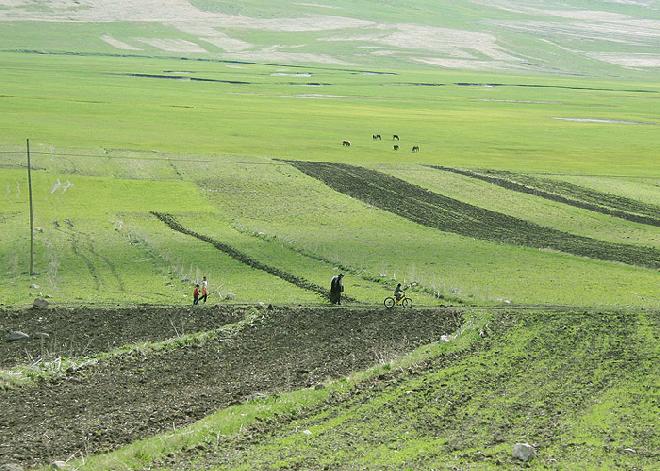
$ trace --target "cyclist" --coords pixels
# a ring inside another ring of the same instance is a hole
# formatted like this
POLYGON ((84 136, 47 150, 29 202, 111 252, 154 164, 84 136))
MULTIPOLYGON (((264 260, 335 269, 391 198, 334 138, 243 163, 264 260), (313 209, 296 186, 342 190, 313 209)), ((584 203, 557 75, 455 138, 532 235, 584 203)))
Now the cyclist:
POLYGON ((404 297, 404 293, 405 294, 401 285, 401 283, 398 283, 394 291, 394 296, 396 300, 396 302, 398 302, 404 297))

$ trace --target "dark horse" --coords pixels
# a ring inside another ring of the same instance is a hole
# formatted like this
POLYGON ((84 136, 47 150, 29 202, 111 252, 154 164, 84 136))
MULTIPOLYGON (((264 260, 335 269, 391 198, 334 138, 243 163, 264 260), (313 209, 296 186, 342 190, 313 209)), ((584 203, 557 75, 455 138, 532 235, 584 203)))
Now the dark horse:
POLYGON ((379 134, 374 134, 373 133, 372 138, 375 142, 375 140, 379 140, 380 142, 381 138, 381 135, 379 134))
POLYGON ((399 141, 399 136, 395 134, 392 139, 398 141, 399 141))
POLYGON ((396 151, 400 150, 399 149, 399 145, 394 144, 396 145, 393 146, 393 150, 396 151))
POLYGON ((350 147, 351 146, 351 142, 347 140, 345 140, 342 142, 342 146, 346 147, 350 147))
POLYGON ((420 151, 420 149, 418 145, 416 145, 412 147, 412 152, 415 153, 420 151))

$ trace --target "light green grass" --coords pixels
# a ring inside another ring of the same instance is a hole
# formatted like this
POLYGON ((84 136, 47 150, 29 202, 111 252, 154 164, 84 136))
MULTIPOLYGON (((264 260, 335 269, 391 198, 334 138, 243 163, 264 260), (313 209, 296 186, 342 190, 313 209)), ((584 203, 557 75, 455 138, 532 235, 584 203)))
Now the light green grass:
POLYGON ((610 181, 613 190, 650 202, 659 200, 653 177, 660 173, 655 155, 660 142, 654 126, 558 122, 555 117, 592 117, 651 122, 660 94, 625 91, 639 89, 660 91, 654 84, 642 82, 412 70, 386 76, 363 75, 335 68, 295 68, 249 64, 234 69, 226 64, 142 57, 58 56, 0 52, 5 69, 0 120, 3 165, 24 166, 24 137, 32 138, 36 220, 37 278, 26 276, 28 237, 25 173, 19 168, 0 168, 2 255, 4 262, 1 290, 4 304, 25 304, 41 292, 60 302, 189 302, 191 282, 206 273, 213 278, 216 300, 232 292, 237 302, 320 302, 317 296, 232 261, 207 244, 174 233, 148 215, 149 210, 185 215, 199 228, 209 228, 259 257, 324 286, 334 269, 346 265, 362 276, 348 276, 347 287, 356 297, 375 302, 383 296, 383 288, 362 278, 419 283, 430 291, 476 303, 511 301, 519 303, 656 306, 658 274, 648 270, 519 247, 488 243, 425 228, 344 197, 272 158, 338 161, 370 166, 389 166, 396 175, 476 204, 544 225, 604 240, 658 246, 656 230, 457 178, 419 171, 421 163, 561 174, 606 192, 610 181), (183 69, 193 72, 187 76, 252 82, 244 85, 128 77, 124 73, 176 74, 183 69), (459 87, 454 82, 502 83, 602 89, 459 87), (271 75, 280 70, 312 72, 312 78, 279 77, 271 75), (264 240, 250 240, 231 228, 263 234, 264 240), (392 152, 390 135, 401 135, 401 151, 392 152), (319 88, 291 85, 311 81, 333 84, 319 88), (448 84, 439 88, 405 85, 419 82, 448 84), (74 186, 50 193, 56 181, 74 186), (332 262, 326 263, 300 256, 295 250, 332 262), (343 138, 353 141, 350 150, 339 146, 343 138), (371 142, 374 131, 384 136, 383 142, 371 142), (71 219, 75 229, 55 226, 71 219), (420 144, 422 152, 412 155, 411 145, 420 144), (644 184, 635 188, 636 177, 645 177, 644 184), (267 241, 283 240, 286 249, 267 241), (333 95, 326 99, 299 95, 333 95), (613 175, 628 175, 628 184, 613 175), (42 288, 30 291, 33 282, 42 288))

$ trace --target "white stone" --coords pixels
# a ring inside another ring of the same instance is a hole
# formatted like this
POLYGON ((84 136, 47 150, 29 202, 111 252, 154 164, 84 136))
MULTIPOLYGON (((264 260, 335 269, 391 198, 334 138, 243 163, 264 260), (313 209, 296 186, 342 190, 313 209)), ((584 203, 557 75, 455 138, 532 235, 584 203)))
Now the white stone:
POLYGON ((536 451, 533 446, 527 443, 516 443, 513 448, 512 456, 523 461, 528 461, 536 455, 536 451))
POLYGON ((6 341, 11 342, 16 341, 29 340, 30 336, 27 334, 23 332, 19 331, 11 331, 6 334, 5 339, 6 341))
POLYGON ((50 303, 46 300, 41 298, 36 298, 33 302, 33 308, 38 309, 47 309, 50 303))

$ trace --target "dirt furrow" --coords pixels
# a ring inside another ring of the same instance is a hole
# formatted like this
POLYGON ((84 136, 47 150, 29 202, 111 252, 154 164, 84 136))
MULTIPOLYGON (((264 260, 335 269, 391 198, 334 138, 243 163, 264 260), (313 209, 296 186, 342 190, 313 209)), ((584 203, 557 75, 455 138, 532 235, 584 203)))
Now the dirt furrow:
POLYGON ((70 376, 30 387, 0 392, 0 461, 28 465, 42 464, 53 459, 109 450, 137 439, 191 423, 222 407, 241 402, 259 393, 269 393, 309 386, 365 368, 379 361, 385 361, 456 330, 462 321, 461 313, 451 310, 360 310, 338 309, 297 309, 266 311, 262 319, 244 328, 230 338, 212 340, 202 345, 183 346, 157 355, 142 355, 138 352, 113 359, 94 368, 72 372, 70 376))
POLYGON ((660 265, 660 252, 652 248, 607 242, 568 233, 552 228, 542 226, 501 213, 484 209, 422 188, 395 177, 362 167, 339 163, 289 161, 289 163, 304 173, 321 181, 335 190, 420 224, 465 236, 501 243, 505 243, 542 249, 552 249, 575 255, 658 269, 660 265))
POLYGON ((428 165, 429 168, 450 172, 477 179, 517 192, 538 196, 572 206, 616 217, 634 222, 659 227, 660 223, 660 208, 654 208, 646 204, 623 197, 599 192, 568 183, 545 180, 529 176, 507 172, 495 172, 481 173, 469 170, 442 166, 428 165))
MULTIPOLYGON (((206 242, 233 258, 253 268, 266 272, 292 284, 300 288, 316 293, 324 299, 328 300, 328 289, 322 287, 305 279, 259 261, 225 243, 220 242, 210 237, 200 234, 181 225, 174 216, 165 213, 153 212, 151 213, 175 231, 194 237, 201 241, 206 242)), ((358 302, 355 299, 345 296, 341 297, 348 302, 358 302)))
POLYGON ((59 357, 74 357, 89 356, 112 350, 131 343, 159 341, 191 333, 215 329, 223 325, 238 321, 243 314, 244 309, 222 306, 211 308, 173 307, 156 310, 146 306, 110 309, 92 308, 53 308, 45 311, 32 309, 0 311, 0 331, 13 330, 22 331, 33 336, 39 333, 47 333, 49 338, 24 342, 4 343, 0 351, 0 367, 6 368, 21 364, 59 357))

